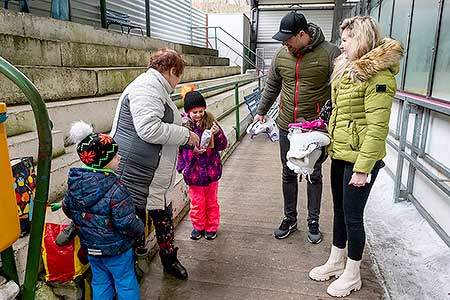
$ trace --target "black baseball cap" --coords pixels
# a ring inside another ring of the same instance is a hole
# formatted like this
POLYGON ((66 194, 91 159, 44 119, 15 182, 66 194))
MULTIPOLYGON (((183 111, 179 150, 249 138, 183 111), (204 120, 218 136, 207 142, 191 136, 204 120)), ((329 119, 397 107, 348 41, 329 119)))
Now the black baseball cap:
POLYGON ((308 30, 308 25, 307 21, 305 17, 302 13, 292 11, 286 15, 281 19, 280 24, 280 29, 272 38, 279 41, 285 41, 291 37, 297 34, 302 30, 308 30))

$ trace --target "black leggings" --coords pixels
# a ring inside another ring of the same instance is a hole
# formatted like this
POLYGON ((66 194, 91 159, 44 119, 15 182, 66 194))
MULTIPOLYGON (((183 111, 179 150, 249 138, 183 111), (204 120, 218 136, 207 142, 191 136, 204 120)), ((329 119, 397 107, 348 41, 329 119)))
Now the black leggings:
POLYGON ((354 164, 344 161, 332 159, 331 166, 331 184, 334 208, 333 237, 333 245, 341 249, 344 249, 348 240, 348 258, 358 261, 362 259, 365 242, 365 233, 363 221, 363 217, 364 209, 368 199, 370 191, 381 167, 383 163, 381 160, 376 162, 371 174, 371 182, 363 187, 350 186, 349 183, 353 174, 353 170, 354 164))
MULTIPOLYGON (((173 214, 171 205, 170 205, 164 209, 148 210, 148 228, 151 228, 152 221, 155 228, 156 237, 160 250, 164 254, 169 254, 173 252, 174 248, 174 228, 172 218, 173 214)), ((146 224, 146 209, 142 209, 136 208, 136 213, 139 218, 146 224)), ((144 235, 138 243, 136 247, 145 248, 145 239, 144 235)))

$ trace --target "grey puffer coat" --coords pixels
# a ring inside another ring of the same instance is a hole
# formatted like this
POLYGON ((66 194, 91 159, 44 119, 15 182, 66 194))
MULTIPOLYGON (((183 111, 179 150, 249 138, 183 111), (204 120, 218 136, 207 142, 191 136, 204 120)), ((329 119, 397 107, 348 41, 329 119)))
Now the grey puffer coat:
POLYGON ((166 196, 168 192, 173 185, 176 174, 176 166, 179 146, 186 144, 189 138, 189 130, 181 125, 181 117, 176 106, 170 98, 170 93, 174 90, 165 78, 156 69, 150 69, 135 79, 124 91, 120 97, 110 136, 111 135, 118 144, 121 157, 121 163, 117 172, 132 195, 136 207, 142 209, 164 209, 169 203, 166 196))

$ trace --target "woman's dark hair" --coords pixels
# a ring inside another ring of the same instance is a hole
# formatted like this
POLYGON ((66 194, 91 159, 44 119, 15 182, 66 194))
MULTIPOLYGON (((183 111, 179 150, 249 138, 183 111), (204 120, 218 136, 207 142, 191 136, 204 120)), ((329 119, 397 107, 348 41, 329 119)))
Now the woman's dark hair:
POLYGON ((182 76, 185 66, 185 62, 179 53, 174 50, 166 48, 162 48, 164 49, 160 49, 151 56, 150 61, 148 67, 156 70, 162 73, 169 71, 174 67, 174 72, 176 76, 182 76))

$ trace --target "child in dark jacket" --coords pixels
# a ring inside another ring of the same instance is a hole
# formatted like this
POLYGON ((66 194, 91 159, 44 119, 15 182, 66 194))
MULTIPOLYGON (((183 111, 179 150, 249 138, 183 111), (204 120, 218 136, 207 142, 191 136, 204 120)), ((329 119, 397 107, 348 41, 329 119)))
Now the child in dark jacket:
POLYGON ((84 166, 80 168, 72 168, 69 173, 68 186, 62 205, 64 213, 72 220, 76 227, 80 237, 81 246, 87 250, 93 277, 92 281, 93 299, 113 299, 116 295, 119 300, 123 299, 132 300, 140 298, 139 289, 134 267, 134 252, 132 248, 134 241, 142 236, 144 231, 144 226, 142 222, 136 215, 131 195, 120 180, 116 176, 114 172, 117 168, 119 163, 118 146, 109 135, 93 133, 92 126, 80 121, 72 125, 70 133, 71 140, 77 144, 77 152, 84 166))
POLYGON ((222 165, 219 151, 224 150, 227 146, 227 139, 223 131, 215 120, 212 114, 206 111, 206 102, 203 96, 198 92, 192 91, 187 93, 184 98, 184 107, 185 113, 183 116, 185 126, 189 126, 193 132, 202 137, 200 146, 192 149, 182 148, 179 153, 178 159, 177 172, 183 172, 184 181, 187 185, 191 201, 191 205, 190 216, 193 227, 191 234, 191 239, 198 240, 204 235, 206 239, 211 240, 215 239, 220 220, 220 211, 218 201, 218 181, 221 177, 222 173, 222 165))

